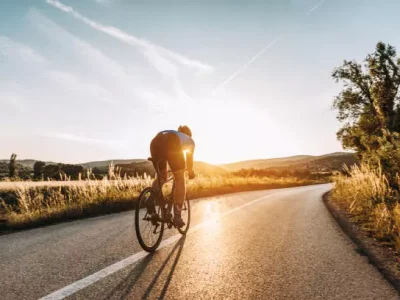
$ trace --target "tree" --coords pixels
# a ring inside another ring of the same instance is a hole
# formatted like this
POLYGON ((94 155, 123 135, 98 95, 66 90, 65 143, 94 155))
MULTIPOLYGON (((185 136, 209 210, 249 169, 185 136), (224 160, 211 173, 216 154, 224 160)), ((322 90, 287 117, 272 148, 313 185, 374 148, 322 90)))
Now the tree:
POLYGON ((380 165, 387 175, 392 186, 397 187, 396 175, 400 170, 399 166, 400 158, 400 107, 399 103, 400 69, 400 59, 396 58, 396 51, 393 46, 379 42, 374 53, 367 56, 363 66, 354 61, 344 61, 343 65, 333 71, 332 75, 336 82, 344 82, 344 90, 335 98, 333 107, 338 110, 337 118, 343 125, 336 135, 342 143, 344 148, 356 150, 361 159, 370 163, 380 165))
POLYGON ((16 176, 17 172, 17 168, 16 161, 17 156, 14 152, 11 156, 9 164, 9 177, 11 178, 15 176, 16 176))
POLYGON ((61 164, 61 170, 65 176, 66 175, 68 177, 73 180, 77 180, 78 179, 80 174, 84 174, 84 169, 83 167, 79 165, 61 164))
POLYGON ((45 179, 51 179, 60 180, 64 179, 65 175, 68 179, 74 180, 78 179, 80 174, 84 174, 84 170, 85 171, 83 167, 79 165, 75 165, 63 164, 59 163, 59 164, 48 165, 44 165, 42 168, 42 172, 45 179))
POLYGON ((45 163, 41 161, 36 161, 33 167, 34 174, 34 178, 38 179, 42 178, 43 174, 43 168, 45 167, 45 163))
POLYGON ((60 175, 61 171, 61 166, 60 164, 56 164, 54 165, 45 165, 42 170, 44 179, 46 180, 49 179, 54 179, 59 180, 61 179, 60 175))

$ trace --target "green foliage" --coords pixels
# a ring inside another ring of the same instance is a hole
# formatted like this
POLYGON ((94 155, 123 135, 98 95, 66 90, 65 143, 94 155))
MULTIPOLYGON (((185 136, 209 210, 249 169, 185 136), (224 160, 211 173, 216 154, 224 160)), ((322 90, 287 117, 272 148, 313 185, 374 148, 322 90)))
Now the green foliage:
POLYGON ((81 175, 85 172, 83 167, 79 165, 61 164, 54 164, 52 165, 46 165, 42 167, 43 177, 46 179, 62 180, 66 177, 71 180, 75 180, 79 179, 80 173, 81 175))
POLYGON ((0 180, 8 180, 17 181, 23 179, 23 180, 27 180, 31 178, 32 169, 31 171, 31 169, 20 164, 16 164, 16 168, 18 169, 18 176, 14 175, 14 177, 9 177, 10 173, 9 168, 9 163, 0 162, 0 180))
POLYGON ((92 174, 96 177, 94 178, 100 179, 105 178, 107 176, 109 168, 107 167, 94 167, 92 170, 92 174))
POLYGON ((36 161, 33 167, 34 178, 37 179, 41 179, 43 175, 43 168, 45 167, 45 163, 41 161, 36 161))
POLYGON ((43 167, 43 176, 45 180, 50 179, 56 179, 60 180, 60 175, 61 171, 60 164, 55 164, 57 165, 47 165, 43 167))
POLYGON ((380 166, 387 176, 392 187, 398 188, 398 183, 395 175, 400 172, 400 107, 399 103, 400 99, 398 94, 400 83, 400 59, 396 59, 395 47, 379 42, 374 53, 368 55, 363 66, 354 61, 344 61, 343 65, 333 71, 332 78, 344 83, 344 90, 335 98, 333 106, 338 112, 337 118, 343 125, 337 134, 345 148, 356 150, 362 160, 371 164, 380 166))
POLYGON ((9 168, 8 163, 0 162, 0 179, 3 178, 7 177, 9 174, 9 168))
POLYGON ((75 180, 79 179, 79 176, 83 174, 84 174, 84 169, 82 166, 78 165, 65 164, 61 164, 61 170, 64 175, 68 176, 71 180, 75 180))

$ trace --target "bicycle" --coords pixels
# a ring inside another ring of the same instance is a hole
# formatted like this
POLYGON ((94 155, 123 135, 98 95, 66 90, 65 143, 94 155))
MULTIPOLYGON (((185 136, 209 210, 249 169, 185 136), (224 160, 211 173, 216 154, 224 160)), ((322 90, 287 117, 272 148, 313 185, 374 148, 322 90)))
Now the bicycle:
MULTIPOLYGON (((144 250, 148 252, 154 252, 160 244, 164 233, 164 228, 166 224, 169 229, 176 227, 173 220, 173 208, 175 204, 173 194, 175 186, 174 183, 174 177, 170 176, 164 184, 167 183, 172 182, 172 190, 165 196, 163 190, 163 186, 158 180, 159 187, 158 192, 151 187, 145 188, 141 193, 136 203, 135 220, 135 227, 136 233, 139 243, 144 250), (149 214, 146 205, 150 197, 154 200, 155 214, 149 214)), ((190 203, 186 196, 182 208, 182 218, 185 223, 185 226, 177 229, 183 236, 187 233, 190 223, 190 203)), ((160 171, 158 167, 158 162, 153 160, 151 157, 147 159, 152 162, 156 170, 157 178, 160 178, 160 171)), ((173 172, 169 171, 170 175, 173 172)))

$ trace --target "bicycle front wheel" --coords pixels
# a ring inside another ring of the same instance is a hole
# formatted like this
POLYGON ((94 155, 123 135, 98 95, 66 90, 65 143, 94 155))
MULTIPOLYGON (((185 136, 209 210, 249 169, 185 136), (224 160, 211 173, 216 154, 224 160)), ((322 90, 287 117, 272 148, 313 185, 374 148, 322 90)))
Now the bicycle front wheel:
POLYGON ((181 215, 183 220, 185 224, 183 227, 177 229, 183 235, 185 235, 189 229, 190 223, 191 212, 190 207, 190 203, 187 197, 186 197, 182 207, 181 215))
POLYGON ((164 230, 164 222, 162 221, 163 209, 162 205, 161 205, 156 193, 153 189, 149 187, 143 190, 139 197, 137 201, 135 215, 135 228, 137 237, 140 244, 143 249, 148 252, 152 252, 156 250, 160 243, 162 239, 164 230))

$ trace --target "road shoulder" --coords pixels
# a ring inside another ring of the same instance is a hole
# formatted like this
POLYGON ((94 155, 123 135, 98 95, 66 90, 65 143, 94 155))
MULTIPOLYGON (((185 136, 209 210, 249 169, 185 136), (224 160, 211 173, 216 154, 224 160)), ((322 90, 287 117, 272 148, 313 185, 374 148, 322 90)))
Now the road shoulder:
POLYGON ((391 248, 378 243, 374 238, 370 237, 366 231, 363 231, 357 223, 351 221, 351 215, 346 211, 342 209, 335 203, 331 201, 330 192, 328 192, 323 195, 323 201, 331 214, 345 233, 349 236, 356 245, 358 249, 357 250, 360 254, 367 257, 370 263, 376 267, 381 273, 393 286, 398 292, 400 295, 400 256, 391 248))

